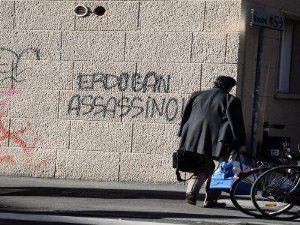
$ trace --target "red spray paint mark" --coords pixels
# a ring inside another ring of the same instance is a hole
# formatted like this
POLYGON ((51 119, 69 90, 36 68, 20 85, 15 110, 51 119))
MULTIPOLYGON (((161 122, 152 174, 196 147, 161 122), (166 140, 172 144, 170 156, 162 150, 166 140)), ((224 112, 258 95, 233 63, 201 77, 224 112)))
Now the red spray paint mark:
POLYGON ((28 144, 21 138, 16 135, 18 135, 23 134, 31 129, 31 125, 28 121, 27 125, 28 126, 24 128, 13 132, 11 132, 6 128, 5 127, 2 120, 3 115, 4 114, 0 113, 0 133, 4 134, 2 135, 4 136, 0 136, 0 141, 2 141, 9 138, 14 142, 20 146, 24 152, 28 152, 30 151, 30 147, 28 147, 28 144))
POLYGON ((1 91, 1 93, 2 95, 13 96, 17 94, 14 84, 12 83, 10 86, 9 90, 5 91, 1 91))
POLYGON ((0 106, 2 107, 6 107, 4 106, 8 105, 9 102, 7 101, 3 101, 5 102, 0 102, 0 106))
POLYGON ((33 169, 39 169, 43 166, 47 165, 50 161, 55 159, 55 157, 51 155, 48 156, 43 159, 38 160, 34 162, 33 161, 30 157, 26 157, 25 161, 28 165, 29 164, 35 168, 33 169))
POLYGON ((51 161, 55 159, 54 157, 50 155, 51 156, 46 157, 45 159, 39 160, 38 161, 36 165, 35 166, 34 165, 35 169, 40 169, 41 166, 45 165, 51 161))
POLYGON ((0 164, 5 161, 11 164, 14 163, 14 160, 12 156, 6 155, 5 156, 1 156, 0 159, 0 164))
MULTIPOLYGON (((9 138, 19 146, 25 153, 29 153, 32 150, 38 145, 44 141, 38 137, 34 139, 32 146, 30 146, 25 142, 26 141, 17 135, 19 135, 23 134, 26 132, 31 130, 31 123, 27 121, 27 125, 25 128, 12 132, 8 131, 10 130, 6 128, 2 120, 2 119, 4 115, 1 111, 0 114, 0 135, 3 134, 0 137, 0 142, 9 138)), ((7 100, 0 102, 0 107, 3 107, 10 106, 12 97, 17 94, 17 92, 14 85, 12 80, 10 87, 7 91, 0 91, 0 95, 8 96, 8 100, 7 100)), ((35 164, 35 169, 39 169, 42 165, 46 165, 49 161, 53 159, 54 158, 49 156, 44 159, 38 161, 36 165, 35 164)), ((12 156, 6 155, 1 157, 0 158, 0 164, 5 161, 9 163, 14 163, 14 160, 12 156)), ((31 158, 27 156, 25 160, 27 164, 28 163, 32 162, 31 158)), ((0 143, 0 148, 2 148, 1 144, 0 143)))
MULTIPOLYGON (((9 90, 5 91, 2 91, 0 92, 2 95, 11 97, 17 94, 14 84, 12 83, 10 86, 9 90)), ((11 99, 8 100, 0 102, 0 107, 2 107, 9 106, 11 102, 11 99)))

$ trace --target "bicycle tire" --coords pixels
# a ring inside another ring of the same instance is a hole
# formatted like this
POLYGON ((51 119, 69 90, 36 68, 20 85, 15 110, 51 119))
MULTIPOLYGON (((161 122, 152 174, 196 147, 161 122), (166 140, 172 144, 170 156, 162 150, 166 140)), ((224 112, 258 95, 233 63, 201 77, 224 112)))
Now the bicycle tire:
MULTIPOLYGON (((264 179, 266 180, 271 174, 277 171, 288 169, 299 169, 299 166, 282 166, 274 168, 268 170, 262 174, 260 176, 254 183, 251 189, 251 199, 253 204, 256 208, 263 216, 274 219, 287 220, 293 220, 299 218, 300 216, 299 214, 283 217, 278 217, 286 213, 294 207, 294 204, 292 203, 287 202, 287 206, 284 208, 278 211, 279 212, 268 213, 258 204, 256 194, 261 181, 264 179)), ((295 180, 300 179, 298 173, 298 176, 295 180)), ((295 190, 295 185, 293 189, 292 187, 291 190, 295 190)), ((273 190, 277 190, 274 187, 273 188, 273 190)), ((285 176, 282 177, 286 178, 285 176)))
MULTIPOLYGON (((261 215, 256 209, 254 206, 250 209, 251 208, 247 208, 242 205, 240 200, 238 200, 238 198, 236 194, 236 190, 239 188, 242 183, 246 181, 250 175, 252 177, 250 181, 254 183, 255 179, 254 181, 252 180, 254 177, 258 178, 261 174, 269 169, 268 167, 260 167, 262 168, 257 168, 253 170, 239 174, 238 177, 233 183, 230 190, 230 197, 232 202, 234 206, 242 212, 248 215, 256 217, 261 217, 261 215)), ((252 205, 251 198, 251 190, 249 190, 249 198, 248 203, 249 201, 252 205)))

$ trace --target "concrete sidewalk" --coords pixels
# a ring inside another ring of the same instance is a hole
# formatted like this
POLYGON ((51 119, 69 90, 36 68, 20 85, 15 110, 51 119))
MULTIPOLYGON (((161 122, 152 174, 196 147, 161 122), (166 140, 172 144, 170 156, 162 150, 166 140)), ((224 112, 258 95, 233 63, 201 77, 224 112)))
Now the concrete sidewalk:
POLYGON ((229 200, 225 195, 223 200, 229 205, 224 209, 208 209, 202 208, 202 202, 204 195, 201 193, 197 206, 193 206, 186 204, 184 200, 185 194, 185 186, 176 184, 154 185, 147 184, 127 183, 85 181, 64 180, 35 178, 13 177, 6 177, 2 176, 0 179, 0 220, 4 221, 14 219, 21 221, 32 221, 33 217, 40 221, 56 221, 56 224, 63 222, 65 218, 75 218, 71 221, 81 221, 79 223, 71 222, 74 224, 110 224, 116 224, 119 219, 135 222, 139 221, 155 223, 188 224, 288 224, 296 224, 300 221, 273 221, 253 218, 245 215, 232 207, 229 200), (117 220, 113 222, 107 218, 117 220), (91 221, 86 223, 82 222, 83 221, 91 221))

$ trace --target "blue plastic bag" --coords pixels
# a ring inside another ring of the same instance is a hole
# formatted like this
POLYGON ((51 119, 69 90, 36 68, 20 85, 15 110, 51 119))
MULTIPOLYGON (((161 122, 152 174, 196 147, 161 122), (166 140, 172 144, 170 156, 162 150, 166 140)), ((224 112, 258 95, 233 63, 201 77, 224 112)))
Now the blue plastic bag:
MULTIPOLYGON (((219 189, 227 191, 230 190, 232 184, 235 178, 238 173, 244 171, 251 170, 251 166, 244 165, 241 161, 240 153, 236 153, 236 156, 231 159, 230 161, 226 162, 220 162, 218 167, 211 177, 210 185, 210 189, 219 189), (232 159, 235 158, 235 160, 232 159)), ((244 187, 246 188, 244 189, 248 191, 248 187, 244 187)))
POLYGON ((222 162, 220 163, 218 168, 213 174, 211 177, 210 186, 211 189, 230 189, 234 179, 233 165, 232 161, 227 161, 229 162, 222 162))

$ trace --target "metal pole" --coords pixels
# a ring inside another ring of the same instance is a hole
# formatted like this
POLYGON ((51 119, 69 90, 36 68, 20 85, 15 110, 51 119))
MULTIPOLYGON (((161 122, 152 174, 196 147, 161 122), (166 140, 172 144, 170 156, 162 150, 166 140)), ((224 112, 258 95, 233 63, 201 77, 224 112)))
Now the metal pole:
POLYGON ((253 102, 252 122, 251 133, 251 150, 252 154, 256 153, 257 141, 257 131, 259 116, 259 102, 260 82, 261 75, 262 57, 263 52, 264 36, 264 28, 260 28, 259 31, 258 45, 257 56, 256 68, 255 81, 254 93, 253 102))

